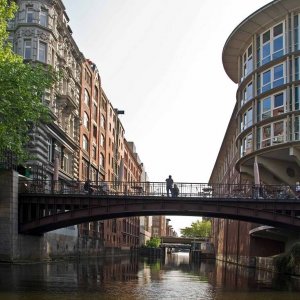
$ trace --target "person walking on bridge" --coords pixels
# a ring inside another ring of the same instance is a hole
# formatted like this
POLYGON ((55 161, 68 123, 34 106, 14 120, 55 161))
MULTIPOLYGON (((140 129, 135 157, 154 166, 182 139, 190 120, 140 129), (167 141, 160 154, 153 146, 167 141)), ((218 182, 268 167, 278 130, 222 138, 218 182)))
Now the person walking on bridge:
POLYGON ((169 195, 170 191, 172 195, 173 184, 173 180, 171 175, 168 175, 170 176, 166 179, 166 183, 167 197, 171 196, 169 195))

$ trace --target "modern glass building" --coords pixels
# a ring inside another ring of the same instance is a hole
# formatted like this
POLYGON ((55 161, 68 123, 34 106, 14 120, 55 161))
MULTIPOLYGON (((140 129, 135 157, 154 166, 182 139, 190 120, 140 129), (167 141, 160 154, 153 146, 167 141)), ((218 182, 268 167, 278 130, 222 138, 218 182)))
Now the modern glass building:
MULTIPOLYGON (((231 183, 247 183, 251 184, 261 182, 268 185, 275 184, 283 184, 293 186, 300 180, 300 35, 300 0, 275 0, 256 11, 237 26, 226 41, 223 51, 222 58, 225 71, 231 80, 237 84, 236 103, 222 144, 210 178, 210 182, 231 183)), ((240 221, 213 219, 213 236, 217 256, 221 259, 248 265, 252 265, 252 258, 256 256, 270 256, 284 251, 294 242, 300 238, 299 234, 240 221)))

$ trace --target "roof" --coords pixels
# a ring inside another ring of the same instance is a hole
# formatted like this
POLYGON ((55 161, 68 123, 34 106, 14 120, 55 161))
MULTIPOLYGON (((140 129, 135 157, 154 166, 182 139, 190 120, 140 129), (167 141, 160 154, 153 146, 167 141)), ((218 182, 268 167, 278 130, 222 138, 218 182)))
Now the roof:
POLYGON ((246 50, 246 47, 250 45, 250 41, 254 33, 259 32, 266 30, 270 27, 270 24, 275 23, 282 19, 287 13, 294 10, 295 8, 300 7, 300 0, 275 0, 264 6, 252 14, 238 25, 233 31, 227 40, 225 44, 223 49, 222 58, 223 64, 225 71, 232 81, 236 82, 237 84, 239 80, 238 75, 238 59, 239 55, 246 50))

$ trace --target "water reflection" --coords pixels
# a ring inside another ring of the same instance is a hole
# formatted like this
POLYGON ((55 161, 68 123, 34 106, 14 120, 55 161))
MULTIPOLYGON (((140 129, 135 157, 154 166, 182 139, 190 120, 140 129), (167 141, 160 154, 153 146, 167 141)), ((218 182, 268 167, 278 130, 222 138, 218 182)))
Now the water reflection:
POLYGON ((300 293, 300 279, 274 276, 270 273, 212 261, 205 261, 196 264, 190 263, 188 254, 184 253, 168 255, 165 260, 133 257, 120 257, 101 259, 89 259, 76 262, 61 262, 46 264, 20 265, 0 265, 0 299, 28 299, 32 300, 65 299, 177 299, 233 300, 238 299, 269 299, 273 300, 282 299, 299 299, 300 293))

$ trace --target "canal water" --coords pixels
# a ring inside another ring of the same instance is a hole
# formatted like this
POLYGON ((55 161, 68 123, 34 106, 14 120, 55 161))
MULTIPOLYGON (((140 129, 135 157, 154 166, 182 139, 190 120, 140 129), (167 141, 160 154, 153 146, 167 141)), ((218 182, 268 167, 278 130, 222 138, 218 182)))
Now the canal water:
POLYGON ((0 300, 77 300, 82 299, 86 300, 107 299, 161 299, 246 300, 250 299, 261 300, 300 300, 300 278, 292 277, 282 277, 274 276, 270 273, 212 261, 205 261, 197 263, 190 263, 188 253, 171 254, 163 261, 155 259, 132 257, 81 260, 77 262, 64 262, 18 265, 0 264, 0 300))

